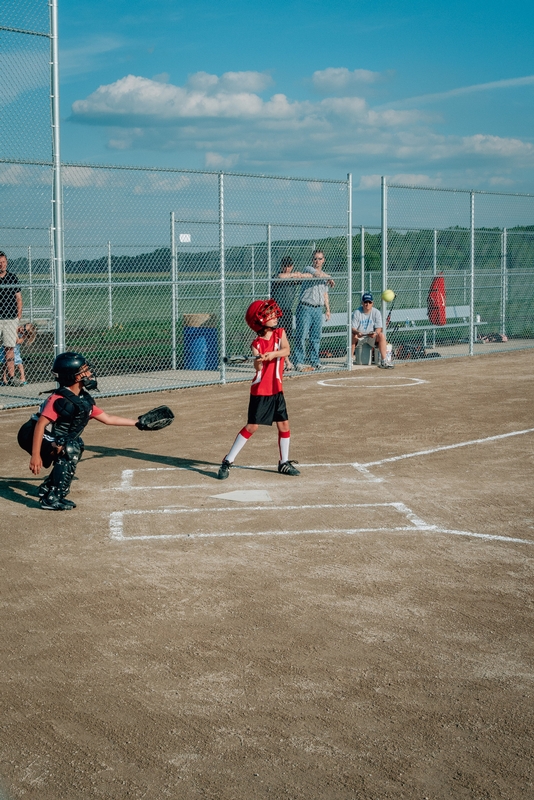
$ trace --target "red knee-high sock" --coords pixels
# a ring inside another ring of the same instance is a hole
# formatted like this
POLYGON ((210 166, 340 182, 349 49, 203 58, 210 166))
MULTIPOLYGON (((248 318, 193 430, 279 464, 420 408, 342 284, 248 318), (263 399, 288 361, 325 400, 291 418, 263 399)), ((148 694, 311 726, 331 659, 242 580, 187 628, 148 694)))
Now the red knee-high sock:
POLYGON ((278 442, 279 443, 280 461, 282 463, 289 460, 290 433, 290 431, 279 431, 278 442))
POLYGON ((231 449, 225 459, 231 463, 233 463, 236 457, 240 451, 244 446, 248 440, 253 434, 244 427, 238 434, 233 444, 231 449))

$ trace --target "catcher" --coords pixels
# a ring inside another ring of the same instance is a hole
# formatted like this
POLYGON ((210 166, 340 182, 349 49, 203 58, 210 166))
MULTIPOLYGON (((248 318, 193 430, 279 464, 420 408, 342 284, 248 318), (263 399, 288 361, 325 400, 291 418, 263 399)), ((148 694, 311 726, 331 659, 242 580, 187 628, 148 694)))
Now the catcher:
POLYGON ((107 425, 136 427, 140 430, 158 430, 172 423, 174 416, 170 408, 163 406, 153 409, 136 420, 108 414, 98 407, 88 391, 98 389, 95 372, 83 355, 73 352, 59 354, 53 364, 52 371, 59 385, 42 405, 40 411, 21 427, 18 436, 19 445, 31 454, 29 469, 37 476, 43 467, 54 466, 39 488, 40 503, 41 509, 58 511, 69 510, 77 506, 66 498, 85 445, 80 436, 91 418, 107 425))

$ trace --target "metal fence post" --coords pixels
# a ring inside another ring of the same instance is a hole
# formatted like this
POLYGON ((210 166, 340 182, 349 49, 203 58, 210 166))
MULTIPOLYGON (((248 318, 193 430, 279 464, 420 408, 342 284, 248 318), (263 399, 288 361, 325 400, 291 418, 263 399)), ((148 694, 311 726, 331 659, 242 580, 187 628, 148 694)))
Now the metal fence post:
MULTIPOLYGON (((387 178, 382 175, 381 182, 381 252, 382 282, 382 291, 386 291, 388 277, 387 273, 388 267, 388 240, 387 217, 387 178)), ((385 301, 382 300, 381 307, 384 334, 387 336, 387 310, 385 301)))
POLYGON ((268 224, 267 227, 267 288, 267 297, 271 297, 272 264, 272 233, 271 224, 268 224))
POLYGON ((507 293, 507 228, 504 227, 501 238, 501 333, 504 337, 506 333, 506 315, 507 293))
POLYGON ((112 329, 113 325, 113 318, 112 295, 112 266, 111 247, 111 243, 109 240, 107 244, 108 250, 107 258, 108 278, 108 328, 112 329))
POLYGON ((360 284, 361 294, 365 293, 365 230, 364 226, 361 226, 360 231, 361 240, 360 241, 360 260, 361 280, 360 284))
POLYGON ((50 50, 51 114, 53 165, 52 218, 54 245, 54 279, 55 335, 54 347, 56 355, 65 351, 65 311, 63 212, 60 142, 59 70, 58 41, 58 15, 57 0, 49 0, 50 20, 50 50))
POLYGON ((226 353, 226 309, 225 286, 225 241, 224 218, 224 172, 219 173, 218 189, 219 193, 219 243, 220 265, 220 279, 221 289, 220 293, 221 311, 221 319, 220 330, 221 344, 220 348, 221 356, 220 366, 221 376, 221 383, 226 383, 226 366, 224 360, 226 353))
POLYGON ((347 201, 347 265, 348 269, 347 292, 347 369, 351 370, 352 364, 351 345, 352 341, 351 326, 352 304, 352 228, 352 173, 347 173, 347 190, 348 196, 347 201))
POLYGON ((256 299, 255 298, 255 246, 251 244, 251 270, 252 296, 252 300, 256 299))
POLYGON ((469 336, 469 355, 474 355, 474 300, 475 278, 475 193, 470 191, 470 313, 469 336))
POLYGON ((171 211, 170 218, 170 239, 171 261, 171 339, 172 361, 172 370, 177 370, 177 339, 176 335, 177 317, 176 299, 177 261, 175 234, 175 213, 171 211))
POLYGON ((33 287, 32 264, 32 249, 31 244, 28 248, 28 270, 29 292, 29 310, 30 322, 33 322, 33 287))

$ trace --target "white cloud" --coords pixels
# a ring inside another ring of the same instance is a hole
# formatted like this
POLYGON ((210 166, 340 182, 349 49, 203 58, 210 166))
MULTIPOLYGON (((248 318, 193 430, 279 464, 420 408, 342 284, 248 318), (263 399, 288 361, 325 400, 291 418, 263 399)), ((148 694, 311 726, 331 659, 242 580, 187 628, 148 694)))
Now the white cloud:
POLYGON ((293 113, 285 95, 277 94, 266 102, 253 92, 241 89, 246 85, 265 83, 264 77, 258 73, 227 73, 219 79, 206 73, 198 73, 191 77, 186 88, 139 77, 130 74, 112 84, 101 86, 85 100, 76 101, 72 106, 74 118, 89 121, 99 121, 110 124, 120 123, 121 117, 130 120, 137 118, 161 123, 190 118, 243 118, 288 116, 293 113))
POLYGON ((207 152, 205 155, 205 166, 209 169, 232 169, 237 163, 239 159, 239 154, 231 154, 227 156, 222 156, 221 154, 214 152, 207 152))
POLYGON ((353 88, 361 88, 362 84, 370 84, 381 80, 390 73, 375 72, 364 69, 357 69, 350 71, 344 67, 338 68, 330 67, 324 70, 314 71, 312 78, 312 82, 315 89, 322 94, 341 93, 350 93, 353 88))
POLYGON ((49 167, 36 168, 32 166, 20 164, 0 164, 0 185, 5 186, 51 186, 53 178, 52 171, 49 167))
POLYGON ((368 175, 363 175, 361 176, 359 184, 355 189, 364 191, 379 188, 381 185, 381 175, 377 174, 372 174, 368 175))
POLYGON ((62 180, 65 188, 83 188, 87 187, 104 188, 116 187, 125 185, 124 179, 121 173, 113 172, 105 170, 93 169, 85 167, 75 167, 65 166, 62 170, 62 180))
POLYGON ((229 72, 225 73, 220 77, 204 72, 199 72, 190 76, 187 82, 187 86, 192 90, 209 93, 226 92, 230 93, 253 92, 261 92, 273 83, 271 76, 266 73, 260 73, 253 71, 244 71, 240 72, 229 72))
MULTIPOLYGON (((81 189, 90 188, 107 189, 130 188, 132 175, 127 172, 119 170, 72 166, 64 166, 62 170, 62 178, 65 189, 81 189)), ((134 194, 144 194, 181 191, 190 185, 190 178, 186 175, 170 173, 163 173, 140 170, 136 175, 136 184, 132 190, 134 194)))
POLYGON ((48 52, 42 50, 34 53, 30 58, 27 51, 9 51, 0 53, 0 73, 2 77, 0 101, 0 107, 7 105, 24 92, 49 86, 50 77, 50 57, 48 52))
POLYGON ((534 145, 514 138, 504 138, 496 136, 477 134, 470 137, 464 137, 462 140, 467 151, 480 154, 500 156, 505 158, 515 156, 532 156, 534 153, 534 145))
POLYGON ((489 184, 493 186, 511 186, 515 184, 515 182, 513 179, 502 176, 494 176, 489 179, 489 184))
POLYGON ((73 76, 88 73, 96 70, 100 68, 104 57, 114 52, 124 46, 123 40, 117 37, 111 36, 95 36, 83 42, 75 42, 72 46, 60 49, 60 65, 62 76, 73 76))
POLYGON ((522 77, 471 85, 464 87, 460 87, 450 90, 444 92, 422 95, 388 103, 386 107, 397 108, 407 105, 420 105, 443 100, 472 93, 490 91, 497 89, 503 89, 534 84, 534 75, 522 77))
MULTIPOLYGON (((392 176, 388 176, 388 182, 398 184, 410 186, 437 186, 441 183, 441 179, 424 174, 414 174, 400 173, 392 176)), ((357 189, 361 191, 380 188, 381 184, 381 175, 374 174, 362 175, 357 189)))
POLYGON ((97 124, 110 128, 109 147, 119 150, 138 149, 196 152, 207 168, 230 169, 238 163, 245 168, 291 169, 310 168, 317 162, 332 168, 352 168, 364 172, 359 189, 369 188, 376 179, 375 172, 399 173, 404 183, 435 184, 426 171, 428 167, 443 163, 466 170, 483 164, 492 169, 487 178, 503 169, 534 167, 534 145, 521 139, 480 133, 470 136, 444 135, 431 129, 435 118, 417 109, 372 108, 365 99, 357 96, 332 96, 313 101, 294 101, 279 92, 266 97, 259 96, 272 80, 266 73, 252 72, 226 73, 220 77, 204 72, 192 74, 184 87, 132 75, 100 87, 86 98, 73 104, 73 121, 97 124))

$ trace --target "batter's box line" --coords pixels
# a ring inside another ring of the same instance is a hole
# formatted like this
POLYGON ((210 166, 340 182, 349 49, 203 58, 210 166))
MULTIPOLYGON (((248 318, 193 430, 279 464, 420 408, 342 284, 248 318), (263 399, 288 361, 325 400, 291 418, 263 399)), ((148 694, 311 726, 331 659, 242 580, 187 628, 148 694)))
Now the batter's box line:
MULTIPOLYGON (((145 486, 133 484, 135 473, 180 471, 191 472, 196 470, 185 467, 160 467, 158 468, 148 468, 126 469, 121 472, 121 482, 119 486, 113 487, 105 491, 137 491, 205 488, 208 484, 205 482, 200 484, 164 485, 153 485, 145 486)), ((304 468, 307 467, 326 466, 337 467, 343 466, 354 467, 361 473, 364 480, 361 482, 383 482, 383 479, 373 476, 369 471, 357 464, 346 463, 344 464, 330 464, 326 465, 306 464, 298 465, 304 468)), ((235 469, 247 471, 254 471, 267 469, 267 466, 248 466, 234 465, 235 469)), ((213 465, 214 469, 218 469, 220 463, 213 465)), ((278 474, 274 467, 271 466, 273 473, 278 474)))
MULTIPOLYGON (((176 515, 190 513, 206 513, 206 508, 169 508, 150 510, 131 510, 111 512, 109 519, 110 538, 116 541, 134 541, 172 539, 182 540, 271 536, 292 536, 322 534, 339 534, 352 535, 368 533, 419 532, 453 535, 489 540, 527 544, 534 544, 532 540, 525 540, 511 537, 477 533, 443 528, 426 523, 404 504, 395 502, 391 503, 343 504, 329 504, 270 507, 270 510, 294 510, 356 508, 392 508, 407 517, 412 524, 404 526, 361 528, 330 528, 299 530, 286 530, 235 532, 236 531, 181 534, 151 534, 136 536, 124 536, 124 520, 125 516, 160 515, 176 515)), ((223 512, 264 511, 264 506, 234 506, 211 509, 208 511, 219 513, 223 512)))

